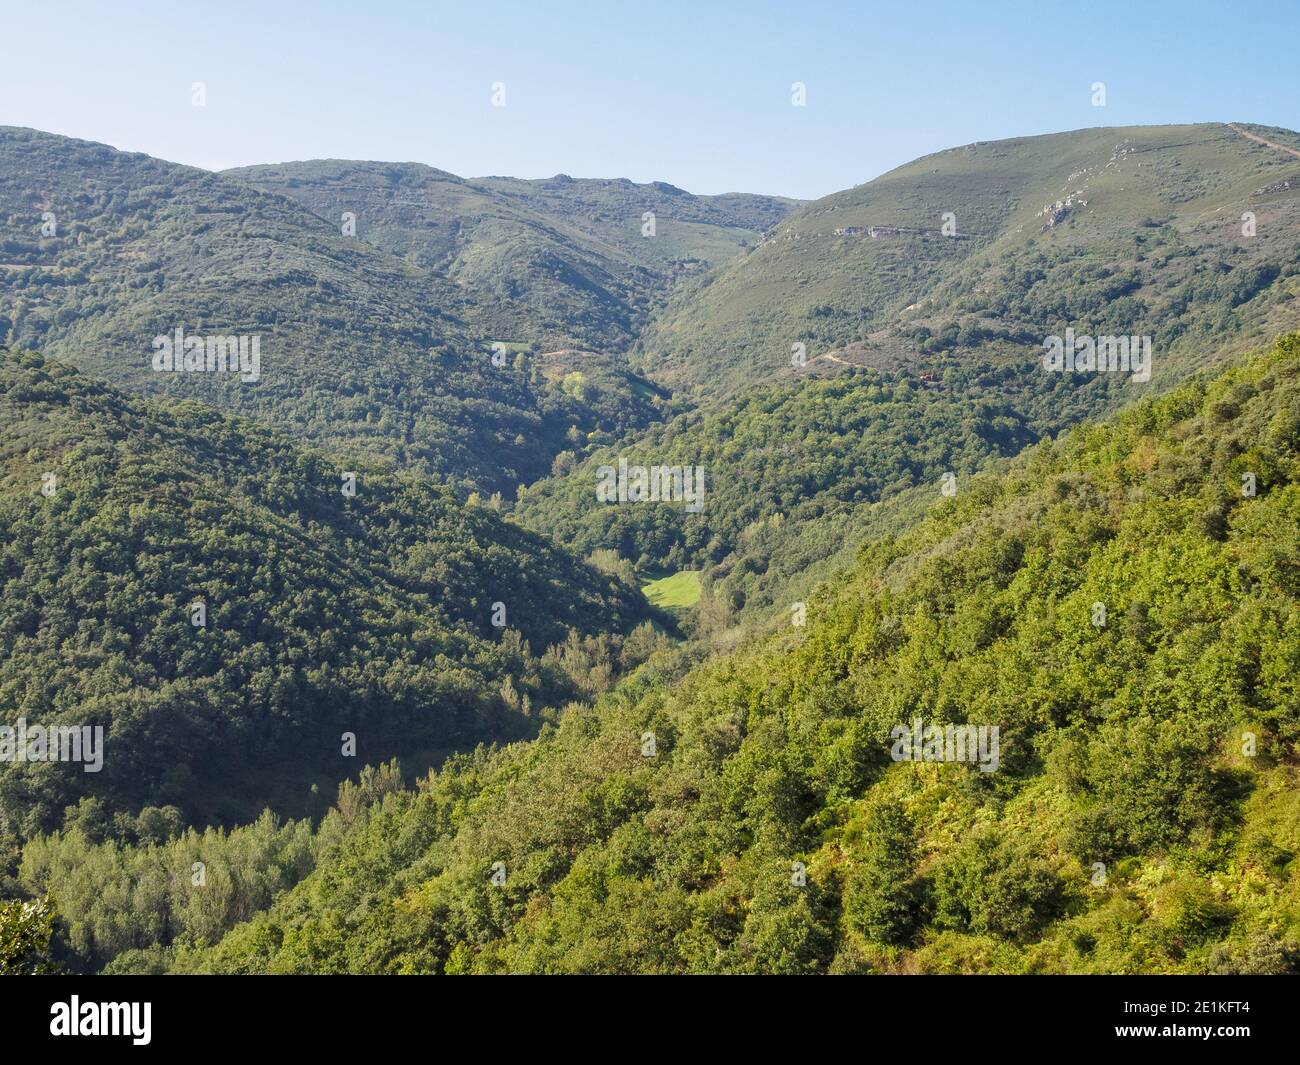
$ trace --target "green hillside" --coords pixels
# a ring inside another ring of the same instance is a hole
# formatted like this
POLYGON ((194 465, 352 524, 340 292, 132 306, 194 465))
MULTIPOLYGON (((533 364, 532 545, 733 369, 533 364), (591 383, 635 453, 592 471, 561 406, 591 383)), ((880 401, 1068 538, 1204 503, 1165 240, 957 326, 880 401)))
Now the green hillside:
POLYGON ((1151 335, 1156 352, 1155 377, 1173 381, 1227 349, 1239 351, 1295 324, 1300 226, 1300 157, 1249 139, 1244 133, 1300 148, 1297 134, 1262 127, 1206 125, 1106 128, 967 145, 916 160, 867 183, 806 205, 788 215, 762 244, 678 293, 643 337, 644 365, 655 377, 718 394, 780 374, 835 373, 847 364, 937 370, 982 354, 1037 377, 1042 339, 1072 325, 1081 333, 1151 335), (791 368, 791 345, 805 344, 808 366, 791 368), (1242 235, 1244 212, 1255 214, 1255 236, 1242 235), (944 234, 945 214, 951 214, 953 236, 944 234))
MULTIPOLYGON (((245 182, 82 141, 7 126, 0 132, 0 317, 0 342, 41 351, 122 387, 171 398, 192 399, 274 424, 342 455, 380 457, 511 496, 517 484, 543 476, 574 434, 623 431, 655 417, 644 391, 608 388, 602 394, 612 405, 597 410, 549 383, 535 357, 512 349, 494 365, 492 343, 516 339, 476 322, 483 295, 361 239, 344 237, 336 220, 327 221, 286 197, 261 193, 245 182), (152 341, 178 329, 187 335, 259 337, 261 374, 157 372, 152 341), (41 234, 45 214, 53 215, 53 235, 41 234)), ((607 363, 602 372, 627 376, 627 369, 607 363)))
MULTIPOLYGON (((1294 745, 1300 734, 1300 528, 1300 336, 1290 336, 1245 365, 1028 450, 1005 475, 974 478, 902 538, 884 537, 808 602, 806 622, 699 665, 665 654, 592 708, 574 707, 536 741, 461 758, 406 791, 372 777, 366 797, 349 796, 309 856, 314 872, 212 948, 197 931, 175 948, 148 947, 119 957, 114 969, 246 972, 1294 972, 1300 952, 1300 804, 1294 745), (981 764, 899 760, 893 729, 915 721, 999 728, 996 757, 981 764)), ((197 853, 194 839, 116 859, 77 831, 28 845, 23 876, 29 891, 71 889, 81 863, 180 862, 197 853)), ((292 877, 292 827, 278 845, 264 827, 256 845, 292 877)), ((73 935, 122 916, 109 900, 72 916, 73 935)))
POLYGON ((54 923, 49 961, 79 972, 1295 973, 1300 970, 1300 687, 1300 134, 1219 123, 1087 130, 955 147, 813 203, 603 179, 465 178, 418 164, 313 160, 212 173, 32 130, 0 127, 0 935, 54 923), (1043 338, 1066 332, 1151 337, 1152 375, 1044 371, 1043 338), (702 504, 608 501, 597 488, 620 463, 702 470, 702 504), (104 727, 103 770, 7 754, 18 723, 104 727), (198 365, 259 346, 260 363, 221 373, 159 369, 159 351, 180 332, 199 341, 198 365), (938 746, 939 760, 900 758, 912 735, 938 746))
POLYGON ((941 382, 923 382, 911 375, 854 369, 835 378, 764 386, 730 402, 713 404, 607 446, 591 448, 573 467, 531 486, 515 510, 518 520, 583 553, 610 548, 642 570, 697 568, 705 570, 708 625, 718 628, 739 614, 776 607, 783 611, 827 573, 826 561, 868 536, 901 528, 917 516, 916 492, 932 500, 946 471, 964 479, 991 461, 1012 457, 1055 425, 1025 415, 1034 397, 975 398, 982 392, 999 394, 978 372, 951 371, 941 382), (680 503, 658 502, 619 506, 596 499, 599 467, 615 466, 622 457, 630 463, 699 465, 705 467, 705 504, 693 514, 680 503))
POLYGON ((548 349, 589 346, 607 352, 626 348, 642 326, 648 311, 676 280, 731 258, 778 221, 794 203, 780 198, 738 195, 698 198, 664 183, 638 185, 626 180, 573 179, 565 175, 535 182, 509 178, 466 179, 420 164, 319 160, 240 168, 226 173, 262 190, 291 197, 335 224, 347 211, 355 216, 357 238, 392 253, 431 280, 430 300, 437 306, 445 278, 453 282, 466 317, 480 334, 539 343, 548 349), (654 214, 654 236, 642 236, 645 213, 654 214))
POLYGON ((448 751, 531 733, 550 708, 589 691, 600 671, 618 671, 625 638, 650 613, 640 594, 480 504, 460 504, 449 489, 373 464, 351 464, 193 403, 158 405, 126 396, 40 355, 0 355, 0 723, 103 725, 106 733, 103 771, 53 763, 0 762, 0 844, 53 828, 78 801, 103 802, 111 815, 132 818, 144 807, 174 806, 182 824, 248 819, 265 805, 300 813, 310 807, 309 785, 333 786, 360 765, 400 751, 412 770, 448 751), (340 755, 342 732, 356 734, 356 757, 340 755), (207 617, 196 627, 191 608, 201 600, 207 617), (356 474, 354 494, 344 494, 348 472, 356 474))

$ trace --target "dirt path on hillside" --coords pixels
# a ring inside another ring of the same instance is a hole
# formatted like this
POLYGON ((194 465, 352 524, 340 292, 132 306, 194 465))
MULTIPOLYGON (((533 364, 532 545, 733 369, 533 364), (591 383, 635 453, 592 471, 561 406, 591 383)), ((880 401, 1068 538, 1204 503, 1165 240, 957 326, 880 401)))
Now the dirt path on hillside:
POLYGON ((1268 140, 1243 129, 1235 123, 1227 123, 1228 126, 1236 132, 1246 138, 1265 146, 1288 153, 1300 159, 1300 150, 1285 146, 1268 140))

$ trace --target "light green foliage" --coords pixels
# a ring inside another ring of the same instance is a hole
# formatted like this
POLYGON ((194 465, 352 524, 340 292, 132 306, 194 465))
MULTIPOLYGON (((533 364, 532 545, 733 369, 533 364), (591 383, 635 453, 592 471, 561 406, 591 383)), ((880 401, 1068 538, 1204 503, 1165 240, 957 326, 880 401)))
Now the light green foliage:
POLYGON ((14 900, 0 903, 0 975, 33 975, 52 971, 52 965, 45 959, 54 933, 55 912, 50 899, 46 897, 32 901, 14 900))

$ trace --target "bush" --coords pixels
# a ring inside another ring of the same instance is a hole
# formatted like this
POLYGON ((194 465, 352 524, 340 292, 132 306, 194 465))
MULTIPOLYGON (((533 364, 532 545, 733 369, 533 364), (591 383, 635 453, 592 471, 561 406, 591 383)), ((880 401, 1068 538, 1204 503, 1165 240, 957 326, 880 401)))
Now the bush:
POLYGON ((919 903, 915 880, 917 858, 913 824, 899 802, 882 802, 868 812, 865 833, 865 856, 848 880, 844 893, 844 917, 849 927, 870 939, 885 944, 901 944, 909 939, 917 923, 919 903))
POLYGON ((1052 869, 1034 856, 999 841, 991 834, 984 834, 963 844, 952 859, 939 869, 934 881, 934 900, 937 926, 1024 942, 1060 914, 1064 904, 1064 884, 1052 869))
POLYGON ((1184 839, 1193 827, 1215 823, 1221 815, 1218 781, 1205 756, 1213 747, 1204 730, 1185 719, 1132 718, 1104 724, 1089 744, 1083 787, 1095 802, 1077 816, 1070 847, 1085 863, 1164 847, 1184 839))

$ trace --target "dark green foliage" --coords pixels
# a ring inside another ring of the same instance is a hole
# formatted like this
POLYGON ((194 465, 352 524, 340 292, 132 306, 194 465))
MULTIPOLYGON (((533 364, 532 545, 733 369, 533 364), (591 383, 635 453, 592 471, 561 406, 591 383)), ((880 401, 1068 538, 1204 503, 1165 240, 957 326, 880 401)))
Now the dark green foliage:
POLYGON ((1187 717, 1158 720, 1142 717, 1131 719, 1112 719, 1101 726, 1089 741, 1078 789, 1092 801, 1080 811, 1079 824, 1071 845, 1078 855, 1092 861, 1168 846, 1181 840, 1194 826, 1213 826, 1222 818, 1223 785, 1209 764, 1216 738, 1201 723, 1187 717))
POLYGON ((860 861, 848 880, 844 892, 844 916, 848 927, 877 942, 891 944, 906 942, 913 928, 918 924, 920 899, 916 884, 917 858, 913 824, 903 805, 896 801, 884 801, 869 810, 865 822, 860 861))
MULTIPOLYGON (((358 758, 377 762, 400 749, 416 769, 450 747, 530 733, 541 710, 583 691, 593 670, 617 671, 622 637, 647 615, 640 595, 484 507, 461 505, 447 488, 360 463, 355 497, 343 495, 340 463, 276 435, 191 404, 156 406, 124 397, 54 362, 5 354, 0 357, 0 698, 4 723, 103 725, 106 731, 104 771, 90 774, 73 765, 26 763, 0 765, 0 828, 21 837, 56 826, 63 809, 88 794, 106 800, 114 813, 174 805, 195 822, 249 817, 264 805, 307 813, 309 782, 331 785, 356 765, 341 755, 341 733, 356 733, 358 758), (581 685, 567 672, 563 650, 568 639, 591 641, 581 685), (191 625, 191 605, 200 599, 206 606, 206 627, 191 625), (493 627, 494 602, 505 605, 505 629, 493 627), (40 492, 46 472, 56 475, 54 495, 40 492)), ((164 814, 133 832, 142 840, 169 834, 164 814)))

